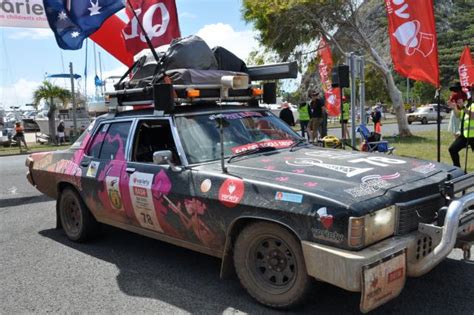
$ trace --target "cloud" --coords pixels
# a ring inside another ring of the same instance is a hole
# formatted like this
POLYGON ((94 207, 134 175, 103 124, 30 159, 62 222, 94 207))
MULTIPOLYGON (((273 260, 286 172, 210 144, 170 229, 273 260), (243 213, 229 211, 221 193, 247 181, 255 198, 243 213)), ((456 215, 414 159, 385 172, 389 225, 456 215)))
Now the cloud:
POLYGON ((252 50, 258 48, 258 43, 256 39, 256 32, 248 30, 242 31, 235 31, 230 24, 216 23, 218 24, 212 24, 206 25, 199 30, 196 35, 197 35, 204 39, 211 48, 215 46, 221 46, 227 49, 245 61, 252 50))
POLYGON ((1 92, 0 97, 0 102, 3 106, 3 108, 8 109, 12 106, 23 106, 26 104, 32 103, 33 99, 33 91, 42 83, 35 81, 30 81, 23 79, 21 79, 11 85, 1 86, 0 89, 1 92))
POLYGON ((39 40, 48 39, 54 36, 53 32, 49 29, 24 29, 15 32, 10 35, 9 36, 10 39, 19 40, 26 39, 39 40))

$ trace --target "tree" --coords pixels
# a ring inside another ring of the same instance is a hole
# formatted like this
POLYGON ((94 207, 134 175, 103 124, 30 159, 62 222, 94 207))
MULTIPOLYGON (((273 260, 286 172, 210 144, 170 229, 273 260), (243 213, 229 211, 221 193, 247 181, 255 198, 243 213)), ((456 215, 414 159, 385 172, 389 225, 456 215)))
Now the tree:
POLYGON ((379 0, 367 0, 362 3, 358 0, 336 0, 332 1, 320 0, 291 0, 287 1, 267 0, 243 0, 243 17, 248 22, 253 22, 256 29, 260 31, 259 41, 265 46, 274 50, 286 61, 293 55, 301 54, 301 49, 305 48, 304 44, 308 44, 323 36, 332 44, 343 58, 351 51, 357 51, 364 54, 366 61, 376 69, 383 79, 382 81, 390 96, 397 119, 400 136, 410 136, 411 134, 407 121, 403 104, 402 94, 396 85, 390 64, 383 58, 383 54, 376 49, 373 39, 374 35, 382 30, 386 33, 386 17, 383 19, 385 10, 383 2, 379 0), (375 16, 368 16, 374 12, 378 14, 375 16))
POLYGON ((54 100, 59 99, 62 103, 62 105, 66 104, 71 97, 71 93, 67 90, 55 85, 48 81, 43 81, 42 85, 35 90, 33 95, 34 103, 38 105, 41 100, 44 100, 48 102, 49 108, 47 116, 48 118, 49 131, 50 141, 55 141, 56 137, 55 113, 58 107, 54 100))

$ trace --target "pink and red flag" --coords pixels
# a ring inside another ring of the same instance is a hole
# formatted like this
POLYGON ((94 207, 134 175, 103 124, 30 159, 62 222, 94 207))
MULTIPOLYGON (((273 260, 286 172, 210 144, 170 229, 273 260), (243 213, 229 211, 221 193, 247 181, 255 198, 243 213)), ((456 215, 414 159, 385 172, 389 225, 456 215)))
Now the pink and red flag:
POLYGON ((413 0, 385 0, 386 7, 388 18, 388 27, 391 46, 391 54, 395 70, 404 76, 416 80, 425 81, 437 87, 440 87, 439 76, 437 39, 435 25, 433 5, 433 0, 425 0, 421 1, 413 0))
POLYGON ((122 34, 124 38, 127 49, 134 55, 135 55, 145 48, 149 48, 142 30, 132 11, 133 8, 150 40, 154 48, 168 44, 174 39, 181 37, 180 32, 176 5, 174 0, 127 0, 126 12, 130 20, 126 27, 123 29, 122 34))
POLYGON ((470 50, 470 48, 466 45, 462 53, 459 64, 458 69, 460 79, 460 83, 466 93, 470 87, 474 86, 474 64, 472 56, 470 50))
POLYGON ((325 96, 326 104, 326 108, 329 116, 338 116, 340 113, 340 95, 339 88, 332 88, 331 74, 333 63, 332 55, 330 47, 324 38, 322 38, 318 46, 317 55, 320 59, 319 66, 319 72, 322 85, 325 96))

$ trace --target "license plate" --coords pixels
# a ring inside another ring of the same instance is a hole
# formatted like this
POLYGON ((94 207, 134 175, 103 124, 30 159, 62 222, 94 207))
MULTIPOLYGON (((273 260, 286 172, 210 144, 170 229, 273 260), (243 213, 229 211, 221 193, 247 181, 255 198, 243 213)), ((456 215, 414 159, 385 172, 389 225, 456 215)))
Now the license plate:
POLYGON ((362 272, 362 291, 360 308, 361 312, 368 312, 394 298, 400 294, 405 284, 406 276, 406 251, 404 250, 370 265, 364 266, 362 272))

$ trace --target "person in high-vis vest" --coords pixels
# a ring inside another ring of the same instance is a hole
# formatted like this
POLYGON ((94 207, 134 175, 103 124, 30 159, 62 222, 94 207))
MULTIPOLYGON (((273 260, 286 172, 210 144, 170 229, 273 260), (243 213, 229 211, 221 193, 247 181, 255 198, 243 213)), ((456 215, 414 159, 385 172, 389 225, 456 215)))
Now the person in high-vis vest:
POLYGON ((348 127, 348 123, 350 115, 350 106, 349 102, 346 97, 347 96, 343 96, 342 99, 343 103, 342 108, 341 119, 340 123, 341 123, 343 127, 343 131, 342 138, 345 139, 350 139, 350 135, 348 127))
MULTIPOLYGON (((451 106, 452 109, 461 121, 461 133, 452 143, 449 148, 449 152, 451 156, 454 166, 461 167, 460 162, 459 152, 463 149, 470 145, 472 151, 474 151, 474 105, 472 101, 472 96, 468 101, 467 105, 463 106, 465 104, 458 104, 461 109, 456 106, 451 106)), ((458 102, 463 102, 460 98, 458 102)))
MULTIPOLYGON (((303 138, 305 138, 305 134, 307 134, 307 130, 309 121, 310 120, 309 111, 309 107, 308 103, 304 102, 302 102, 301 104, 300 102, 298 109, 298 113, 301 130, 301 134, 303 138)), ((309 134, 308 137, 309 139, 309 134)))

